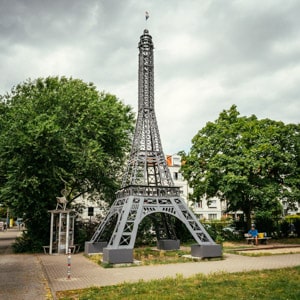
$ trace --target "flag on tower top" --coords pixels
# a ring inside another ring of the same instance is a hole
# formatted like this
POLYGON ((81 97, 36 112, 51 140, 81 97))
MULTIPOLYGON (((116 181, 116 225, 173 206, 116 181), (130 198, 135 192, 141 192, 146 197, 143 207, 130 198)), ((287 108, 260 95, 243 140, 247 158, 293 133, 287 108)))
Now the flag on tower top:
POLYGON ((149 12, 147 11, 145 12, 145 16, 146 22, 148 20, 149 16, 149 12))

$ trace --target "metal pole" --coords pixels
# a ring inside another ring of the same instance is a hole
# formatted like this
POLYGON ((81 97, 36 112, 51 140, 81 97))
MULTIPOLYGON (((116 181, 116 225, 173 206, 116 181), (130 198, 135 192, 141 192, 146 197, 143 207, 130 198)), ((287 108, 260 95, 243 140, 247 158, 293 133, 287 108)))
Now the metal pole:
POLYGON ((58 249, 57 253, 60 253, 61 251, 61 240, 62 236, 61 232, 62 222, 62 214, 60 211, 59 216, 59 225, 58 232, 59 230, 58 235, 58 249))
POLYGON ((66 254, 68 253, 67 250, 69 248, 70 244, 69 236, 70 230, 70 217, 69 212, 68 210, 66 217, 67 217, 66 228, 66 254))
POLYGON ((6 222, 6 228, 10 228, 9 212, 9 208, 7 208, 6 222))
POLYGON ((53 247, 53 231, 54 223, 53 225, 54 219, 54 212, 51 212, 51 216, 50 231, 50 240, 49 253, 51 256, 53 249, 52 249, 53 247))
POLYGON ((71 250, 69 247, 68 252, 67 267, 67 279, 71 279, 71 250))

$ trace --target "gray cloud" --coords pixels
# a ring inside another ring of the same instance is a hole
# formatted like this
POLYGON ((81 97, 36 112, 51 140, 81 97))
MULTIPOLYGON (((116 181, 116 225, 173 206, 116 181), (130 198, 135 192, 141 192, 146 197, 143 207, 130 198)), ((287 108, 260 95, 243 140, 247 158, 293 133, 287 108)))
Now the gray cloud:
POLYGON ((298 0, 281 1, 277 0, 267 1, 250 0, 242 1, 177 0, 173 1, 120 0, 91 0, 87 1, 73 0, 48 1, 36 0, 0 0, 0 94, 7 92, 15 85, 29 78, 45 77, 50 75, 71 76, 89 82, 94 82, 99 89, 115 94, 127 104, 137 108, 137 94, 138 40, 145 27, 149 29, 155 45, 155 92, 156 112, 165 153, 174 153, 183 149, 188 151, 192 137, 209 121, 215 120, 223 109, 227 109, 235 103, 242 115, 256 114, 260 118, 269 118, 290 123, 299 123, 300 67, 300 20, 298 16, 300 5, 298 0), (150 18, 146 23, 144 17, 145 10, 150 11, 150 18))

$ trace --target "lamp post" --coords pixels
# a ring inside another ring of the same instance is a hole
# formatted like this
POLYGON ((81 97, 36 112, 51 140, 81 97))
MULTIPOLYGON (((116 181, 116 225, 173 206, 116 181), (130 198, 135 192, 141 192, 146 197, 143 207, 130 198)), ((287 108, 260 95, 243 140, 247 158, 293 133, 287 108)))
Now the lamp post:
POLYGON ((9 208, 7 208, 7 212, 6 221, 6 228, 9 228, 9 208))

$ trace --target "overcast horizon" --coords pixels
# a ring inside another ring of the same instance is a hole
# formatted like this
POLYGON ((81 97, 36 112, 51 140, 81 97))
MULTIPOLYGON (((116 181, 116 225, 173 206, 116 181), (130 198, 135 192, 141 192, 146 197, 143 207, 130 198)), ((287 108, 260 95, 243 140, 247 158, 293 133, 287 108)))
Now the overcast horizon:
POLYGON ((154 48, 155 108, 164 154, 173 154, 182 150, 189 151, 192 139, 207 122, 216 120, 223 109, 228 110, 234 103, 242 116, 256 115, 260 119, 267 118, 288 123, 299 123, 300 87, 300 1, 294 0, 281 1, 277 0, 254 1, 182 0, 167 1, 157 0, 91 0, 87 1, 73 0, 52 0, 0 0, 0 95, 10 92, 12 87, 31 78, 54 76, 63 76, 81 79, 85 82, 93 82, 99 91, 104 91, 115 95, 137 113, 138 97, 138 41, 146 27, 153 39, 154 48), (145 22, 145 11, 149 12, 150 18, 145 22))

